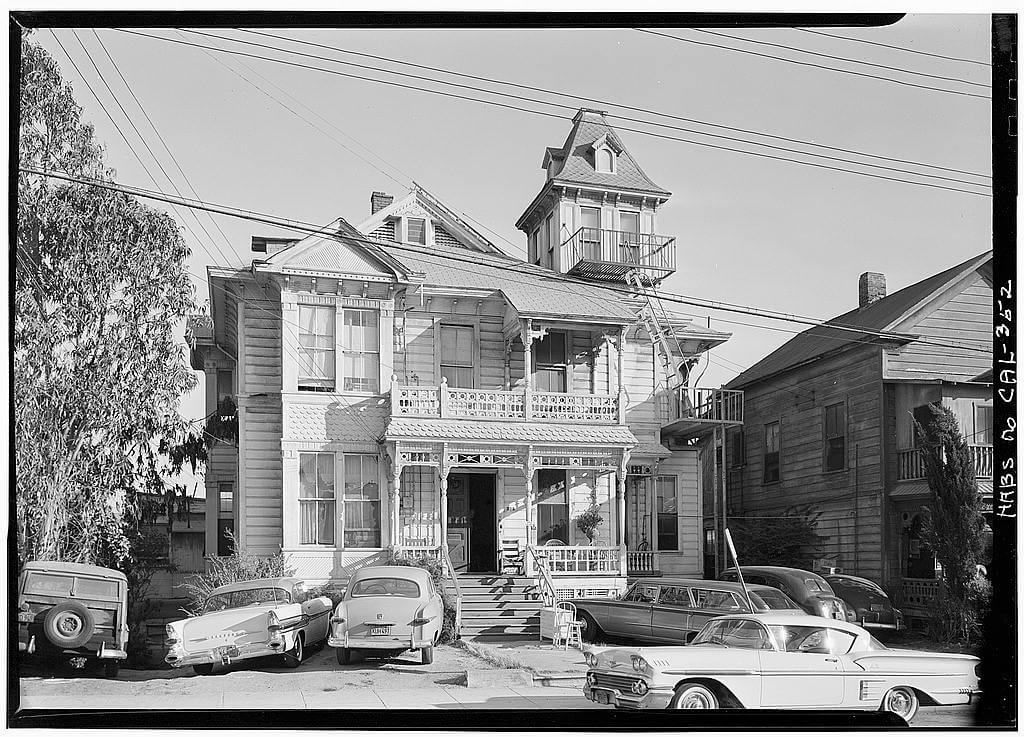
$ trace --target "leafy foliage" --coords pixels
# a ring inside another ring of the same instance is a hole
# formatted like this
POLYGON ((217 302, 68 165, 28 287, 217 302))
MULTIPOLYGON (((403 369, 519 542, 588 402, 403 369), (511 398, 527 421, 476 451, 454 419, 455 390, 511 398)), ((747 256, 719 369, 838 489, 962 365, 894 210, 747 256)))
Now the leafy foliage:
POLYGON ((391 552, 384 565, 409 566, 422 568, 429 573, 442 599, 444 614, 442 628, 440 633, 439 642, 443 644, 453 642, 456 635, 456 610, 457 604, 455 599, 445 586, 444 567, 440 560, 426 556, 410 556, 391 552))
MULTIPOLYGON (((16 439, 16 523, 19 560, 59 560, 116 566, 130 558, 131 533, 137 526, 139 492, 165 493, 156 445, 160 438, 178 438, 185 430, 178 412, 178 398, 196 383, 173 328, 193 308, 193 291, 184 266, 189 252, 174 221, 166 214, 143 205, 132 197, 90 186, 65 183, 19 171, 13 333, 14 358, 13 401, 16 439)), ((40 46, 25 39, 22 43, 19 137, 19 165, 109 180, 100 147, 54 62, 40 46)))
POLYGON ((148 638, 145 623, 153 608, 153 601, 147 598, 153 575, 160 570, 175 570, 168 558, 168 536, 158 531, 150 531, 144 534, 136 533, 130 539, 129 556, 120 569, 126 574, 128 585, 128 625, 129 629, 128 652, 129 660, 134 664, 142 662, 149 653, 148 638))
POLYGON ((942 566, 942 584, 938 611, 931 621, 936 635, 946 641, 970 642, 979 636, 981 617, 990 597, 990 587, 979 579, 977 566, 984 552, 982 504, 969 447, 960 430, 956 417, 948 407, 932 403, 930 420, 924 425, 914 420, 921 449, 925 475, 930 491, 930 500, 924 511, 923 537, 942 566))
POLYGON ((236 405, 232 397, 226 396, 219 400, 217 410, 208 419, 205 427, 207 442, 211 445, 219 440, 231 444, 237 445, 238 437, 238 425, 236 405))
POLYGON ((190 577, 181 585, 190 600, 190 613, 194 616, 199 614, 213 589, 231 583, 250 581, 257 579, 290 576, 294 571, 288 567, 282 552, 267 556, 259 555, 248 550, 232 533, 227 532, 234 552, 231 556, 208 557, 209 564, 206 572, 190 577))
POLYGON ((596 536, 596 530, 605 521, 600 512, 600 508, 598 504, 594 504, 575 518, 575 522, 577 529, 586 536, 592 544, 596 536))
POLYGON ((796 505, 783 510, 780 514, 762 517, 752 516, 744 519, 732 518, 729 522, 729 528, 742 565, 773 565, 809 569, 820 552, 821 536, 815 531, 820 514, 812 505, 796 505))

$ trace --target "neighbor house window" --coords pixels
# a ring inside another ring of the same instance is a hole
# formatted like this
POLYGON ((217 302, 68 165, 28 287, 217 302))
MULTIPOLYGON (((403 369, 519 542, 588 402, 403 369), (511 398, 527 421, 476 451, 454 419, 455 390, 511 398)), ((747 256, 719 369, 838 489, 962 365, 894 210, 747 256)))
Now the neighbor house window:
POLYGON ((343 391, 377 393, 379 389, 379 312, 375 310, 357 309, 345 309, 343 343, 344 354, 343 379, 343 391))
POLYGON ((732 431, 729 435, 728 453, 729 457, 729 467, 734 468, 742 467, 745 463, 745 440, 743 427, 732 431))
POLYGON ((563 544, 569 545, 567 471, 558 469, 542 469, 537 472, 538 493, 537 498, 537 539, 539 546, 553 540, 563 544))
POLYGON ((406 218, 409 243, 426 244, 426 234, 425 219, 421 218, 406 218))
POLYGON ((300 544, 317 545, 335 545, 336 498, 335 493, 335 458, 333 453, 299 453, 299 488, 300 544))
POLYGON ((233 375, 233 371, 229 370, 217 370, 217 396, 218 402, 226 397, 232 398, 234 396, 233 375))
POLYGON ((780 478, 780 429, 779 422, 774 422, 765 425, 765 438, 764 455, 763 459, 764 467, 763 479, 765 483, 777 482, 780 478))
POLYGON ((220 482, 218 485, 219 516, 231 518, 234 513, 234 496, 233 483, 229 482, 220 482))
POLYGON ((920 447, 921 443, 921 431, 927 432, 930 427, 935 420, 934 410, 932 404, 924 404, 914 408, 912 412, 914 422, 912 436, 914 443, 914 447, 920 447), (917 426, 920 426, 920 431, 917 426))
POLYGON ((844 402, 834 404, 824 407, 824 471, 830 471, 844 470, 846 466, 846 407, 844 402))
POLYGON ((308 391, 333 391, 335 387, 335 312, 334 307, 299 305, 298 312, 299 323, 298 332, 299 355, 298 368, 298 389, 308 391))
POLYGON ((344 544, 346 548, 381 548, 381 526, 378 457, 374 455, 344 455, 345 472, 344 491, 344 544))
POLYGON ((533 358, 536 389, 542 392, 567 392, 567 336, 565 332, 557 331, 551 331, 543 338, 533 343, 533 358))
POLYGON ((474 340, 474 330, 473 326, 449 325, 441 325, 440 330, 440 351, 439 360, 441 377, 447 380, 448 387, 469 388, 474 388, 474 365, 475 361, 474 340))
POLYGON ((656 480, 657 543, 657 549, 664 551, 674 551, 679 550, 679 542, 678 537, 679 527, 676 482, 676 476, 658 476, 656 480))
POLYGON ((968 439, 968 444, 985 445, 992 445, 993 441, 993 407, 989 404, 977 404, 975 406, 973 438, 968 439))
POLYGON ((218 487, 218 498, 217 541, 217 556, 227 556, 233 553, 233 545, 231 536, 234 529, 234 487, 232 482, 219 482, 218 487))

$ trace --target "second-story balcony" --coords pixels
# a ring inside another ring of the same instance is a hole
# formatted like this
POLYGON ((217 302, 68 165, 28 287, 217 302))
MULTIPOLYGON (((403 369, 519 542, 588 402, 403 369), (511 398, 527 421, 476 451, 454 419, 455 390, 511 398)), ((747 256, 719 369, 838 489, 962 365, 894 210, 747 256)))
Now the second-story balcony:
POLYGON ((406 386, 393 384, 391 391, 391 417, 412 417, 449 419, 552 422, 595 424, 624 424, 624 405, 618 396, 607 394, 578 394, 539 392, 528 389, 510 390, 492 390, 449 388, 445 382, 438 386, 406 386))
POLYGON ((724 426, 742 425, 744 421, 743 391, 714 388, 678 387, 658 396, 662 423, 662 432, 667 434, 694 435, 699 434, 717 425, 724 426))
MULTIPOLYGON (((925 469, 922 451, 917 448, 897 451, 897 478, 899 481, 925 479, 925 469)), ((976 478, 983 479, 991 479, 993 475, 993 447, 989 445, 968 445, 969 451, 973 462, 976 478)))
POLYGON ((638 271, 653 282, 660 281, 676 271, 676 246, 675 237, 589 227, 581 227, 567 240, 562 244, 561 257, 566 273, 587 279, 622 282, 631 271, 638 271))

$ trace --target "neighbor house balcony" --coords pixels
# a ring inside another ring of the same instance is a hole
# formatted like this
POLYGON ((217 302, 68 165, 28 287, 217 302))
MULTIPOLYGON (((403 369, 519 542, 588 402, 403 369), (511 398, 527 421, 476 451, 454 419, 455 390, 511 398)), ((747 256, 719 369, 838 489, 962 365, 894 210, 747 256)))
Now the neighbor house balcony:
POLYGON ((579 423, 588 424, 625 424, 624 404, 618 395, 602 394, 576 394, 539 392, 528 389, 510 390, 490 390, 451 388, 444 382, 439 386, 404 386, 392 384, 391 397, 391 417, 409 417, 447 419, 579 423))
POLYGON ((652 282, 658 282, 676 271, 676 245, 674 237, 654 234, 648 234, 589 227, 581 227, 561 246, 562 262, 567 274, 593 280, 623 282, 630 272, 637 271, 652 282))
POLYGON ((744 421, 743 391, 712 388, 677 387, 658 396, 662 422, 662 433, 671 434, 700 434, 716 426, 729 426, 742 425, 744 421))
MULTIPOLYGON (((921 449, 908 449, 897 452, 897 477, 898 481, 924 479, 925 477, 923 455, 921 449)), ((969 451, 973 462, 976 478, 983 479, 991 479, 993 474, 993 447, 989 445, 968 445, 969 451)))

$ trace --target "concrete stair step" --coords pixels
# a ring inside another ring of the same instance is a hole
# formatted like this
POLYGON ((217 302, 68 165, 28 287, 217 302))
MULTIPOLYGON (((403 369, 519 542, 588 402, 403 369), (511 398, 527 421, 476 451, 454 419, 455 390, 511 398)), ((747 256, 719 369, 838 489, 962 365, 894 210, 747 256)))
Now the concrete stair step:
POLYGON ((527 619, 539 621, 540 614, 538 610, 464 610, 462 612, 463 621, 486 619, 496 619, 505 620, 514 619, 527 620, 527 619))
POLYGON ((463 624, 462 629, 462 636, 467 637, 496 636, 508 636, 539 637, 540 631, 539 625, 527 625, 499 624, 476 626, 463 624))
POLYGON ((516 610, 527 610, 535 612, 539 611, 541 607, 541 602, 534 600, 516 600, 484 601, 467 599, 463 598, 462 607, 464 611, 478 610, 491 611, 516 610))

